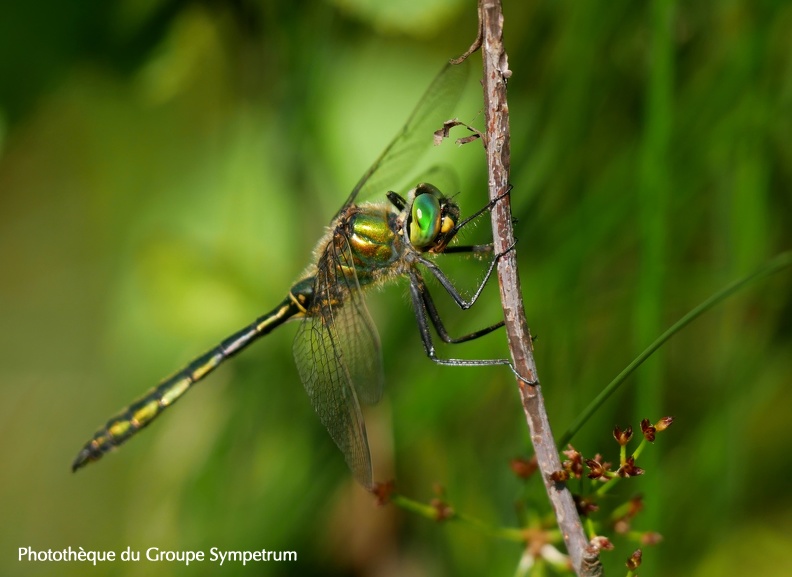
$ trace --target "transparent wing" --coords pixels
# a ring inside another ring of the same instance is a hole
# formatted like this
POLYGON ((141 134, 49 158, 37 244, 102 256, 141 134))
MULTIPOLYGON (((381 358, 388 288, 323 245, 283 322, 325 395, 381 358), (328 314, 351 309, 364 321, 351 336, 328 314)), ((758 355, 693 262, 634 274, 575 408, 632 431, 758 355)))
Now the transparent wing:
POLYGON ((408 172, 419 159, 434 143, 434 132, 442 128, 443 122, 451 118, 465 86, 469 73, 469 64, 467 60, 458 65, 447 64, 435 78, 398 134, 363 176, 354 188, 339 213, 346 207, 353 203, 358 196, 365 198, 372 194, 382 195, 398 180, 408 172))
POLYGON ((356 479, 367 488, 372 487, 372 472, 365 426, 359 402, 372 404, 381 398, 384 378, 379 337, 365 305, 357 279, 348 241, 343 234, 336 234, 319 259, 314 290, 314 302, 295 337, 294 354, 300 376, 314 409, 343 454, 356 479))
POLYGON ((328 247, 321 269, 328 269, 323 278, 341 291, 343 299, 330 299, 330 314, 351 383, 361 402, 369 405, 377 403, 382 395, 385 378, 379 336, 365 303, 347 238, 342 234, 328 247))
POLYGON ((440 190, 444 194, 450 197, 455 195, 460 192, 460 179, 453 167, 445 164, 435 164, 417 175, 414 179, 414 184, 423 183, 430 183, 440 190))

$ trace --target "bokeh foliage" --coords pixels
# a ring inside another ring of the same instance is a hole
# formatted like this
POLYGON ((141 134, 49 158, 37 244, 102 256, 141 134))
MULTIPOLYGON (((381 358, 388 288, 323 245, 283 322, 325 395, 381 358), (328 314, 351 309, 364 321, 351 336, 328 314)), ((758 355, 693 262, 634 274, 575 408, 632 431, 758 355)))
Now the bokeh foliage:
MULTIPOLYGON (((279 302, 310 257, 313 245, 353 184, 397 129, 444 60, 465 50, 475 32, 475 6, 458 1, 218 2, 17 2, 3 9, 0 31, 0 378, 3 464, 0 573, 12 575, 84 575, 84 566, 18 564, 16 547, 110 549, 296 549, 300 563, 223 567, 227 574, 372 574, 451 575, 512 574, 522 550, 461 525, 436 525, 392 508, 378 508, 352 481, 342 459, 308 405, 291 358, 292 326, 284 327, 220 370, 122 451, 72 477, 69 461, 96 425, 162 377, 279 302)), ((537 365, 557 435, 593 396, 662 330, 713 292, 788 247, 792 238, 792 4, 772 1, 675 2, 507 2, 505 8, 511 83, 513 209, 518 219, 518 252, 529 322, 537 338, 537 365)), ((792 531, 788 421, 792 404, 792 277, 786 273, 765 280, 688 327, 638 373, 572 442, 585 453, 616 452, 610 429, 673 413, 678 421, 643 458, 647 475, 622 485, 622 497, 643 492, 648 507, 634 528, 662 532, 664 543, 645 552, 641 575, 792 574, 786 557, 792 531)), ((537 480, 525 486, 507 468, 510 457, 530 454, 530 442, 513 380, 508 370, 437 368, 424 358, 403 284, 369 295, 384 347, 388 396, 367 417, 378 479, 395 476, 402 492, 427 501, 439 482, 452 506, 496 525, 516 526, 534 511, 547 512, 543 490, 537 480)), ((459 171, 462 209, 468 214, 486 201, 483 156, 466 150, 459 171)), ((463 315, 442 302, 450 330, 462 334, 498 318, 497 292, 463 315)), ((101 571, 109 575, 203 575, 216 567, 117 563, 101 571)), ((462 348, 461 356, 494 357, 506 353, 502 335, 462 348)), ((634 544, 617 538, 618 550, 604 555, 609 574, 618 575, 634 544)), ((450 267, 462 284, 472 286, 482 267, 463 262, 450 267)), ((485 220, 469 238, 487 237, 485 220)))

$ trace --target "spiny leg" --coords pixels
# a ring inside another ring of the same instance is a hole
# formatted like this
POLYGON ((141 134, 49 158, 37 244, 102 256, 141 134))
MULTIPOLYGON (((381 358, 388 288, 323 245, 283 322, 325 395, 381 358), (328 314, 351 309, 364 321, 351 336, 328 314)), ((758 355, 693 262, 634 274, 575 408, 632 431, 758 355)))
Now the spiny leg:
POLYGON ((503 252, 496 254, 489 266, 484 278, 476 290, 473 296, 468 301, 464 298, 445 273, 439 268, 437 264, 421 256, 416 256, 416 260, 427 268, 440 283, 461 309, 465 310, 469 309, 478 299, 490 278, 499 260, 515 248, 516 242, 515 242, 503 252))
POLYGON ((483 207, 463 220, 454 227, 457 232, 465 226, 486 212, 491 210, 498 202, 509 195, 512 189, 512 185, 509 185, 506 191, 490 201, 483 207))
MULTIPOLYGON (((436 354, 429 327, 427 316, 431 317, 433 323, 440 319, 436 315, 436 310, 434 310, 435 315, 433 318, 428 311, 424 294, 428 294, 424 283, 418 272, 414 270, 411 273, 410 291, 415 315, 425 352, 429 359, 440 365, 449 366, 483 366, 506 365, 520 379, 527 382, 524 378, 517 373, 509 359, 447 359, 439 358, 436 354)), ((458 339, 457 343, 477 338, 494 330, 504 323, 500 323, 458 339)))
POLYGON ((474 340, 504 326, 504 321, 500 321, 492 325, 460 337, 454 338, 449 335, 443 324, 432 297, 422 278, 416 271, 411 280, 417 286, 417 290, 421 297, 424 309, 438 334, 445 343, 452 344, 458 344, 474 340))
POLYGON ((473 245, 457 245, 446 247, 441 254, 472 254, 477 255, 493 252, 493 246, 491 242, 487 244, 473 245))
MULTIPOLYGON (((495 255, 489 266, 484 278, 470 300, 466 300, 456 288, 451 281, 435 263, 419 255, 416 260, 425 266, 437 279, 458 305, 464 310, 470 308, 477 300, 490 278, 495 267, 500 259, 514 249, 516 241, 502 252, 495 255)), ((467 254, 471 253, 477 255, 493 251, 493 243, 475 245, 461 245, 447 247, 443 250, 443 254, 467 254)), ((498 202, 510 194, 512 188, 510 184, 507 190, 470 216, 455 226, 455 230, 458 231, 475 219, 491 209, 498 202)))

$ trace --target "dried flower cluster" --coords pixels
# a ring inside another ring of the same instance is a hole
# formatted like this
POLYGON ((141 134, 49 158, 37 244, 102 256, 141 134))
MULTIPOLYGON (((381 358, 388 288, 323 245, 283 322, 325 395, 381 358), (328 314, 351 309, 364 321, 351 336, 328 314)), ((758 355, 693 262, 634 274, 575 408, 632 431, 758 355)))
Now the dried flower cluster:
MULTIPOLYGON (((643 449, 656 440, 657 434, 668 428, 673 422, 673 417, 665 417, 654 423, 644 418, 640 424, 640 445, 629 454, 627 448, 635 436, 632 425, 625 427, 615 426, 612 432, 614 438, 619 447, 618 467, 614 471, 611 462, 605 460, 601 454, 597 454, 592 458, 586 458, 571 445, 561 453, 565 458, 562 463, 562 469, 549 475, 552 481, 558 483, 589 478, 593 483, 590 493, 574 496, 576 505, 581 517, 588 519, 591 539, 590 546, 598 550, 613 550, 613 545, 607 537, 596 535, 599 524, 591 517, 600 511, 600 502, 609 489, 620 480, 640 476, 646 472, 635 464, 643 449)), ((607 525, 613 533, 626 536, 644 546, 657 544, 662 538, 658 533, 652 531, 639 533, 631 532, 632 521, 644 507, 644 498, 639 494, 610 510, 607 519, 607 525)), ((516 460, 512 462, 512 470, 521 477, 525 478, 536 470, 529 460, 516 460)), ((632 554, 627 562, 628 568, 632 571, 640 565, 642 552, 639 548, 632 554)))

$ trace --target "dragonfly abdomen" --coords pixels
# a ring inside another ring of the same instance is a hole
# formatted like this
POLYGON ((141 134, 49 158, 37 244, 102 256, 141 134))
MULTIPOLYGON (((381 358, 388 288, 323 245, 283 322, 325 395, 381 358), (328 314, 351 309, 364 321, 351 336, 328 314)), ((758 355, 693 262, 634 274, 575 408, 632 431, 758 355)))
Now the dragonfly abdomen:
POLYGON ((214 348, 192 361, 184 368, 149 391, 109 420, 81 450, 72 465, 73 472, 90 462, 100 459, 103 455, 126 441, 148 425, 166 409, 182 396, 197 382, 205 377, 224 361, 239 352, 255 340, 292 318, 304 312, 303 304, 310 298, 310 290, 298 282, 287 297, 275 310, 259 318, 250 325, 227 338, 214 348))

